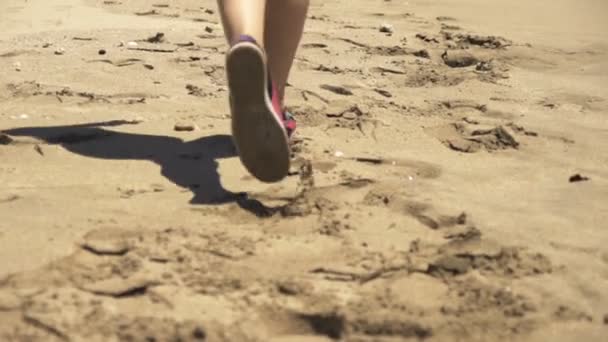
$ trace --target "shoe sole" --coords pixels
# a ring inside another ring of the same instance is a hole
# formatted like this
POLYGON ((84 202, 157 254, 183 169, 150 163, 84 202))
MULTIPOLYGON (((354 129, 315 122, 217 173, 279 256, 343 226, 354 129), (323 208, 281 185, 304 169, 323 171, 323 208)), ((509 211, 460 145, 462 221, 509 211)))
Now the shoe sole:
POLYGON ((232 116, 232 136, 241 161, 247 170, 257 179, 264 182, 278 182, 287 176, 290 164, 290 155, 287 135, 282 123, 274 112, 271 100, 267 93, 268 86, 267 71, 264 53, 257 45, 243 41, 234 46, 228 53, 226 60, 226 68, 230 97, 232 116))

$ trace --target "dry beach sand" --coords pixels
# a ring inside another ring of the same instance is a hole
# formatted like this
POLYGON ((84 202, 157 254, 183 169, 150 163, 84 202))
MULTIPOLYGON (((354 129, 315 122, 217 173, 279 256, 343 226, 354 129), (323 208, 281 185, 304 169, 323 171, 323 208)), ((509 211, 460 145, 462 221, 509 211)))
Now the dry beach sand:
POLYGON ((608 335, 608 26, 606 0, 417 0, 405 1, 355 0, 313 1, 309 21, 287 93, 290 107, 299 120, 291 176, 280 184, 261 184, 246 174, 231 146, 223 62, 226 48, 214 1, 206 0, 28 0, 2 0, 0 12, 0 341, 391 341, 603 341, 608 335))

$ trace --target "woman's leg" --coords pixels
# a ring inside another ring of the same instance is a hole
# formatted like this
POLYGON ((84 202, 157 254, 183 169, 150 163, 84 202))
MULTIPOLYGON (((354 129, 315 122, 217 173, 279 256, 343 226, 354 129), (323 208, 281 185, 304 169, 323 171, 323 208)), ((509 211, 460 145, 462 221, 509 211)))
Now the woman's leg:
POLYGON ((231 47, 226 57, 226 71, 230 93, 231 121, 233 139, 241 160, 250 173, 260 180, 267 182, 276 182, 287 176, 290 163, 290 156, 288 136, 295 128, 295 121, 288 119, 282 108, 282 99, 286 82, 302 33, 309 0, 218 0, 225 32, 231 47), (269 95, 268 73, 276 87, 269 95), (242 35, 252 36, 258 43, 254 44, 249 38, 242 39, 242 35))
POLYGON ((298 45, 302 35, 307 12, 309 5, 309 0, 218 0, 219 7, 226 36, 231 45, 237 42, 242 34, 253 36, 260 45, 265 47, 268 56, 269 68, 274 81, 278 88, 282 101, 284 90, 298 45))
POLYGON ((264 35, 265 39, 265 47, 267 52, 269 63, 269 67, 273 80, 278 88, 280 98, 282 103, 284 93, 284 89, 288 79, 289 74, 303 31, 307 12, 309 4, 309 0, 267 0, 264 35))
POLYGON ((237 43, 241 35, 248 35, 253 37, 260 45, 264 46, 264 22, 266 6, 266 0, 218 0, 218 4, 226 37, 231 45, 237 43))
POLYGON ((264 182, 278 182, 287 176, 290 164, 290 155, 288 135, 279 103, 269 94, 268 73, 269 75, 268 57, 264 50, 264 38, 266 7, 267 0, 218 0, 224 28, 231 47, 226 56, 226 72, 231 113, 231 125, 233 140, 242 163, 253 176, 264 182), (250 38, 256 39, 253 43, 250 38))

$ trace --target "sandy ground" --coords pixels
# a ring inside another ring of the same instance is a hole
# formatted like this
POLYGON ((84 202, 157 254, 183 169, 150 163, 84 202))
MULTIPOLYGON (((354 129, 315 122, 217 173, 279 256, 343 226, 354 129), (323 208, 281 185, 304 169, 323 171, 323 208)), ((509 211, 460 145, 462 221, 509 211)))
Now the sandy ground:
POLYGON ((357 0, 315 1, 288 92, 289 105, 299 120, 291 177, 277 185, 260 184, 245 173, 231 145, 223 63, 225 45, 213 0, 148 1, 2 0, 0 10, 0 341, 398 341, 417 338, 435 341, 603 341, 608 335, 608 26, 606 0, 421 0, 403 1, 357 0), (379 30, 387 23, 392 33, 379 30))

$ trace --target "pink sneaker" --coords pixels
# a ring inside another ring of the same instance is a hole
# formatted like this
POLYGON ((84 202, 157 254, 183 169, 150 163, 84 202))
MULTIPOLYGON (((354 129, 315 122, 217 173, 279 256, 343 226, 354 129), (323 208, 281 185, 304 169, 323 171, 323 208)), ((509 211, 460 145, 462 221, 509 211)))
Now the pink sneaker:
MULTIPOLYGON (((230 106, 232 114, 232 136, 242 163, 253 176, 264 182, 278 182, 286 177, 290 168, 289 132, 285 124, 285 115, 281 108, 277 95, 275 90, 272 95, 266 90, 274 88, 269 80, 265 53, 251 36, 242 36, 238 43, 234 44, 229 51, 226 58, 226 68, 230 98, 230 106)), ((291 125, 295 130, 295 121, 291 125)))
POLYGON ((280 113, 279 118, 283 123, 283 125, 287 133, 288 137, 292 136, 296 129, 296 121, 292 114, 285 110, 282 105, 279 94, 278 89, 272 80, 269 85, 269 95, 270 95, 275 113, 280 113))

